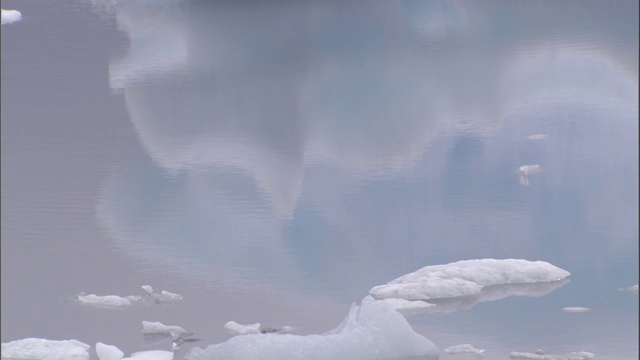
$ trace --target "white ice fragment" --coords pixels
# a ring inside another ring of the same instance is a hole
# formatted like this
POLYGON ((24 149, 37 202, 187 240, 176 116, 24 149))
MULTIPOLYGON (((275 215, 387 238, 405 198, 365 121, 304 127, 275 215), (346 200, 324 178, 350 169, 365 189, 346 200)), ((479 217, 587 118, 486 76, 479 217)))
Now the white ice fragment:
POLYGON ((17 21, 21 20, 21 12, 16 10, 9 10, 1 9, 1 25, 9 24, 17 21))
POLYGON ((457 354, 470 353, 478 355, 483 353, 486 351, 483 349, 477 349, 470 344, 460 344, 462 345, 457 345, 451 346, 445 349, 444 351, 449 354, 457 354))
POLYGON ((249 325, 242 325, 234 321, 228 321, 224 326, 230 333, 234 333, 242 335, 251 334, 256 334, 260 333, 260 328, 261 324, 257 323, 249 325))
POLYGON ((566 307, 562 309, 564 312, 577 313, 589 312, 590 310, 589 308, 583 307, 566 307))
POLYGON ((120 349, 115 346, 111 345, 104 344, 104 343, 99 342, 95 344, 95 348, 97 355, 100 360, 119 360, 123 358, 124 354, 120 349))
POLYGON ((52 340, 36 338, 25 338, 27 339, 18 340, 7 343, 2 343, 1 348, 2 358, 20 359, 57 360, 89 360, 89 354, 87 350, 91 347, 75 339, 69 340, 52 340))
POLYGON ((527 176, 521 175, 520 178, 520 184, 524 186, 529 186, 530 184, 530 183, 527 176))
POLYGON ((520 166, 518 170, 524 175, 526 176, 535 174, 541 172, 542 170, 541 166, 539 164, 535 164, 533 165, 524 165, 520 166))
POLYGON ((130 306, 133 301, 129 298, 122 297, 115 295, 110 295, 100 296, 93 294, 86 295, 81 293, 77 297, 77 302, 86 305, 103 308, 112 309, 124 309, 130 306))
POLYGON ((183 299, 183 296, 178 294, 173 293, 163 290, 161 292, 161 298, 165 300, 166 301, 173 301, 171 302, 179 301, 183 299))
POLYGON ((170 305, 178 301, 184 300, 182 295, 181 295, 163 290, 159 293, 155 293, 153 289, 150 285, 144 285, 140 287, 145 291, 147 295, 143 298, 143 302, 147 305, 154 304, 170 305))
POLYGON ((179 326, 173 326, 165 325, 160 322, 154 322, 142 321, 143 329, 143 334, 168 334, 175 338, 176 337, 184 336, 188 336, 192 335, 192 333, 179 326))
POLYGON ((508 356, 512 359, 540 359, 544 360, 548 358, 545 355, 532 353, 522 352, 511 352, 508 356))
POLYGON ((169 351, 159 350, 150 350, 148 351, 142 351, 134 353, 130 357, 121 359, 124 360, 172 360, 174 357, 174 353, 169 351))
POLYGON ((570 274, 569 272, 543 261, 531 261, 519 259, 481 259, 477 260, 468 260, 442 265, 427 266, 414 272, 402 276, 384 285, 374 287, 370 290, 370 294, 377 299, 399 298, 409 300, 424 300, 479 295, 483 288, 488 286, 510 284, 527 284, 558 281, 567 278, 570 274))
POLYGON ((258 359, 262 360, 281 359, 295 360, 372 359, 410 358, 437 359, 439 355, 438 348, 429 340, 413 331, 404 316, 367 296, 362 301, 359 307, 354 304, 343 322, 334 330, 324 334, 307 335, 277 334, 254 334, 233 337, 225 342, 209 346, 205 349, 194 347, 187 356, 188 360, 222 359, 231 360, 236 359, 249 360, 258 359))
POLYGON ((543 140, 549 137, 548 136, 547 134, 534 134, 527 137, 529 138, 527 139, 535 141, 538 140, 543 140))
POLYGON ((638 294, 639 292, 639 285, 637 284, 635 285, 634 285, 628 288, 628 291, 632 292, 630 293, 638 294))

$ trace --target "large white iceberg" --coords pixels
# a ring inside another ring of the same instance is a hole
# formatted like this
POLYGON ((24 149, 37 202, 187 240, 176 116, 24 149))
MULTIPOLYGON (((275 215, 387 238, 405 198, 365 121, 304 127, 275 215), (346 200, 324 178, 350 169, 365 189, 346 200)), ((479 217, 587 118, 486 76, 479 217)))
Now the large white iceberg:
POLYGON ((81 304, 91 306, 109 309, 115 309, 122 310, 128 308, 134 302, 141 300, 142 298, 138 296, 131 296, 123 297, 115 295, 107 295, 101 296, 93 294, 86 295, 82 293, 76 296, 75 302, 76 301, 81 304))
POLYGON ((367 295, 358 306, 353 304, 346 319, 335 329, 324 334, 311 335, 273 334, 253 334, 234 337, 225 342, 209 346, 205 349, 193 348, 187 356, 188 360, 237 359, 247 360, 256 359, 264 360, 275 359, 335 360, 340 359, 358 360, 389 359, 393 358, 412 357, 428 359, 437 359, 439 355, 438 348, 429 340, 413 331, 404 316, 367 295))
POLYGON ((88 360, 90 356, 88 350, 90 346, 75 339, 69 340, 52 340, 37 338, 27 338, 6 343, 2 343, 1 350, 2 358, 38 360, 88 360))
POLYGON ((468 296, 479 296, 485 287, 510 284, 529 284, 561 281, 571 274, 565 270, 543 261, 531 261, 519 259, 481 259, 460 261, 444 265, 427 266, 419 270, 400 277, 384 285, 376 286, 370 290, 370 294, 377 299, 399 298, 409 300, 424 300, 463 297, 468 296))

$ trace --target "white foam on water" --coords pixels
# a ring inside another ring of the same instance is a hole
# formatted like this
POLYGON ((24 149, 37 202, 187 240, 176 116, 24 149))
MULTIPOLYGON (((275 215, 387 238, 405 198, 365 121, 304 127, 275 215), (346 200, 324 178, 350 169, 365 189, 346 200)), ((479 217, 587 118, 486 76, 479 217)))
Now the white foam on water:
POLYGON ((24 359, 53 360, 88 360, 90 356, 88 350, 90 346, 75 339, 69 340, 52 340, 37 338, 25 338, 27 339, 18 340, 7 343, 2 343, 1 352, 3 358, 24 359))

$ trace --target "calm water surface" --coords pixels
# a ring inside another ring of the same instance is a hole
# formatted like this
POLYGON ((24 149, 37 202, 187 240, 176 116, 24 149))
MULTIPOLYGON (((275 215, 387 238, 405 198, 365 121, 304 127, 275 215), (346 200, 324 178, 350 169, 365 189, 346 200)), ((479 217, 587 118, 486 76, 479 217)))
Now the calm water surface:
POLYGON ((311 2, 151 1, 104 2, 3 0, 2 8, 22 10, 22 21, 2 26, 2 299, 1 342, 33 337, 113 343, 127 353, 148 349, 170 349, 171 343, 148 344, 141 335, 141 320, 157 321, 190 329, 203 341, 185 345, 177 357, 182 358, 188 348, 226 341, 226 321, 295 326, 299 334, 324 332, 339 324, 353 301, 359 302, 369 289, 424 266, 478 258, 518 258, 548 261, 571 272, 571 281, 544 297, 510 297, 447 313, 418 315, 409 319, 415 330, 432 340, 441 349, 465 342, 486 350, 485 359, 507 359, 510 351, 592 352, 600 359, 638 359, 638 296, 626 290, 638 280, 638 2, 452 1, 311 2), (134 307, 121 312, 85 307, 67 300, 78 293, 140 295, 144 284, 182 294, 185 300, 170 307, 134 307), (540 172, 522 177, 519 166, 538 164, 540 172), (589 307, 589 313, 563 313, 567 306, 589 307))

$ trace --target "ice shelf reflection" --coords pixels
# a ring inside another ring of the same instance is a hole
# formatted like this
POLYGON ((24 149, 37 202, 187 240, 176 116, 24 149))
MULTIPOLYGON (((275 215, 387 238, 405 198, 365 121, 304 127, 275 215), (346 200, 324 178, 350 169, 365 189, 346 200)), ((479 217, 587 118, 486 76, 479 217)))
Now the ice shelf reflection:
POLYGON ((368 7, 354 20, 347 4, 252 4, 239 8, 231 3, 197 1, 185 3, 131 1, 117 7, 117 22, 131 40, 130 52, 110 64, 111 87, 123 92, 131 119, 149 158, 118 172, 108 181, 98 209, 103 223, 126 250, 147 259, 173 259, 191 271, 228 278, 263 276, 285 283, 305 284, 310 279, 348 290, 354 282, 369 287, 392 274, 407 271, 412 264, 399 265, 388 258, 411 258, 420 265, 432 254, 484 257, 518 257, 523 245, 537 258, 560 257, 568 251, 584 260, 603 255, 588 243, 596 242, 594 232, 608 232, 612 238, 605 253, 612 258, 637 248, 634 224, 638 176, 628 164, 637 162, 637 70, 623 44, 634 42, 623 27, 609 25, 614 17, 596 17, 589 24, 571 18, 572 6, 559 6, 557 16, 568 18, 559 30, 539 28, 522 33, 513 24, 529 28, 548 15, 543 7, 515 6, 507 12, 521 21, 484 22, 492 11, 468 2, 424 6, 415 2, 382 2, 368 7), (519 186, 517 169, 528 162, 546 169, 526 189, 519 186), (550 135, 544 142, 528 142, 529 134, 550 135), (473 46, 457 41, 469 37, 468 28, 475 28, 473 46), (557 238, 581 238, 583 243, 565 243, 557 238), (173 57, 161 56, 169 47, 173 57), (586 30, 599 36, 582 37, 586 30), (538 196, 542 192, 564 196, 538 196))

